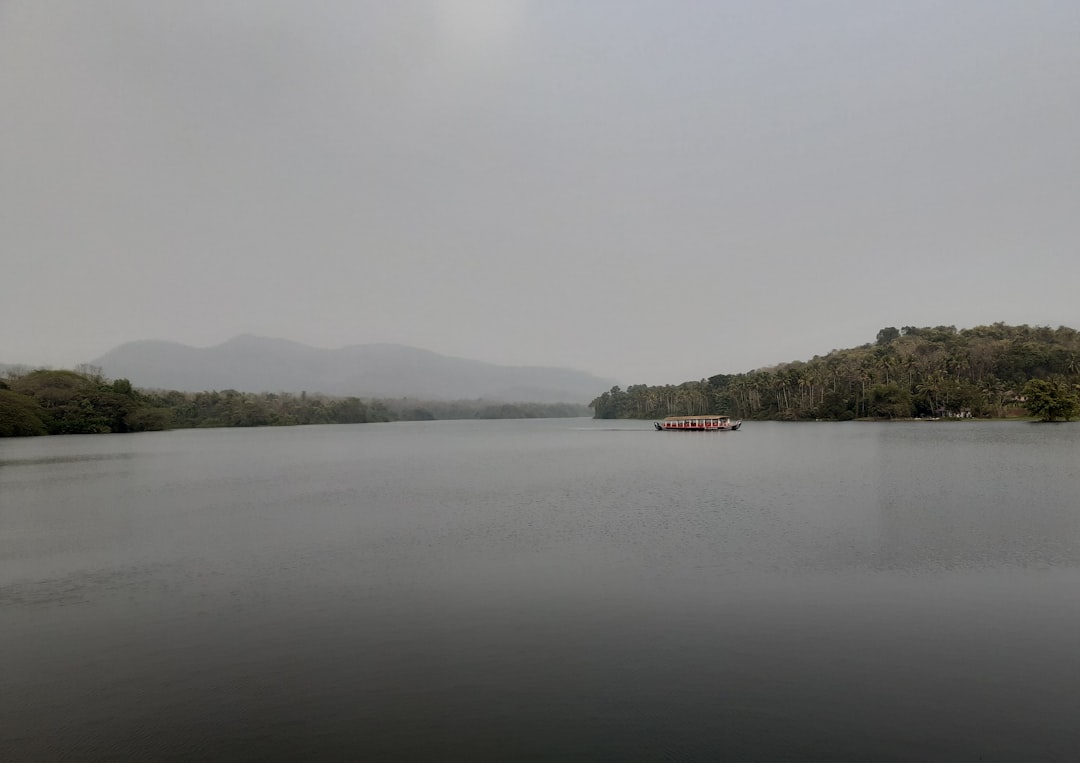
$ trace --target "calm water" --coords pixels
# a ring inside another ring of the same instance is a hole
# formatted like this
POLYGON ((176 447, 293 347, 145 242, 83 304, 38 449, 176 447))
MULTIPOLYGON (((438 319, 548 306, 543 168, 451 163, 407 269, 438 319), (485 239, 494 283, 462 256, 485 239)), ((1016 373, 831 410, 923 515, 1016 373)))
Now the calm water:
POLYGON ((546 421, 416 423, 64 437, 0 442, 0 759, 228 759, 1080 760, 1080 426, 1010 423, 748 424, 738 433, 655 433, 648 422, 546 421))

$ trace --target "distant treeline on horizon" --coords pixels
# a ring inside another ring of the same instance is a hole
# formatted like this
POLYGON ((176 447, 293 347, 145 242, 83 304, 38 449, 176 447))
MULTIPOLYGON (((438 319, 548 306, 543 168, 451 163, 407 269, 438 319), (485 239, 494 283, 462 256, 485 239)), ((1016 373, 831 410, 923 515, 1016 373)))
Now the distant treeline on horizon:
POLYGON ((1073 329, 994 324, 959 330, 954 326, 882 328, 873 343, 764 369, 665 386, 633 385, 624 390, 616 386, 590 402, 595 418, 651 419, 671 415, 728 413, 740 418, 766 420, 850 420, 858 418, 1002 418, 1031 415, 1047 420, 1069 419, 1080 413, 1080 333, 1073 329))
POLYGON ((206 427, 246 427, 457 419, 548 418, 589 416, 589 409, 583 405, 564 403, 512 403, 485 401, 424 401, 410 398, 380 399, 345 398, 305 393, 247 393, 234 390, 191 392, 136 389, 128 379, 107 380, 95 366, 80 366, 77 371, 9 367, 0 385, 0 437, 63 434, 118 433, 206 427))

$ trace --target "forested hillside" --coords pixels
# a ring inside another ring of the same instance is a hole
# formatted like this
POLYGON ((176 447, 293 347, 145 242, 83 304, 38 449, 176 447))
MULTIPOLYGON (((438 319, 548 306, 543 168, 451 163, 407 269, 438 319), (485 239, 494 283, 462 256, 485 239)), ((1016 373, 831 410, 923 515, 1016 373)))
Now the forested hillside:
POLYGON ((1001 417, 1030 414, 1048 420, 1074 417, 1080 410, 1080 333, 1071 328, 994 325, 958 330, 955 326, 883 328, 874 343, 741 374, 717 375, 705 380, 665 386, 636 385, 603 393, 590 404, 596 418, 655 418, 679 414, 728 413, 741 418, 790 420, 933 417, 1001 417))
POLYGON ((108 380, 94 367, 83 367, 80 372, 46 370, 24 371, 9 369, 0 385, 0 437, 56 434, 113 433, 201 427, 241 427, 314 424, 382 422, 404 420, 571 417, 588 415, 587 407, 574 404, 508 403, 485 401, 427 401, 405 398, 387 400, 303 394, 244 393, 232 389, 194 393, 175 391, 150 391, 135 389, 127 379, 108 380))

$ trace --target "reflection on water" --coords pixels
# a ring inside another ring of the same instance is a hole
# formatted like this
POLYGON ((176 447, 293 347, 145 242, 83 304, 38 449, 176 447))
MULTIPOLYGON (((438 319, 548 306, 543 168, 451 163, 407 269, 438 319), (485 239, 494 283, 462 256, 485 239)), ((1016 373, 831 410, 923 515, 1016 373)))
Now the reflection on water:
POLYGON ((133 458, 135 454, 131 453, 118 453, 96 454, 72 454, 55 456, 0 459, 0 467, 9 466, 29 466, 63 464, 68 463, 89 462, 123 460, 133 458))
POLYGON ((1077 445, 1071 431, 1062 437, 1052 428, 1017 422, 999 425, 938 425, 932 437, 920 432, 916 426, 881 427, 883 458, 878 461, 879 517, 875 554, 885 568, 991 568, 1009 566, 1040 568, 1074 566, 1080 563, 1075 495, 1080 476, 1077 445))
POLYGON ((5 690, 0 698, 0 756, 7 758, 461 758, 939 760, 1074 759, 1080 751, 1073 711, 1080 699, 1080 657, 1072 645, 1080 625, 1080 505, 1080 427, 1018 424, 747 424, 741 432, 690 436, 654 432, 650 422, 564 421, 443 422, 256 430, 217 430, 0 442, 0 631, 6 636, 5 690))

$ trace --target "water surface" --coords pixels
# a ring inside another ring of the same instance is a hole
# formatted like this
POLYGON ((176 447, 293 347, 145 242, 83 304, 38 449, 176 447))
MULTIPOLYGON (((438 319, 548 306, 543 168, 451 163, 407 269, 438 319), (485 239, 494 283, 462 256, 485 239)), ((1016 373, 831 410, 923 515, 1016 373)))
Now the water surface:
POLYGON ((401 759, 1075 760, 1079 758, 1080 624, 1080 426, 1018 423, 750 424, 737 433, 656 433, 649 422, 531 421, 404 423, 0 440, 0 632, 4 642, 0 726, 0 757, 12 759, 401 759))

